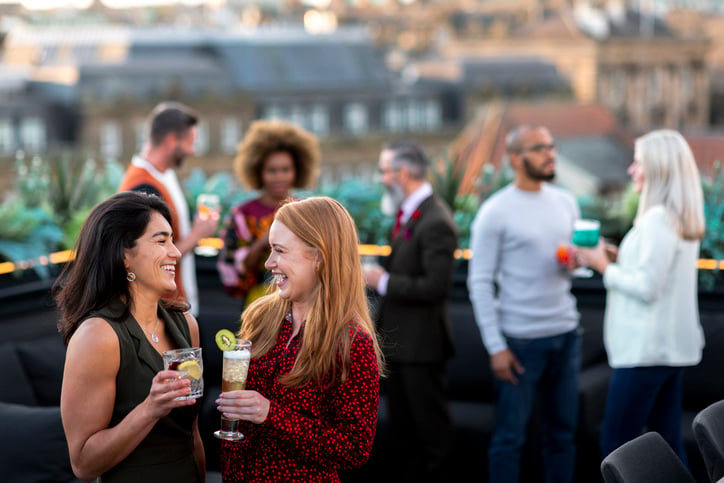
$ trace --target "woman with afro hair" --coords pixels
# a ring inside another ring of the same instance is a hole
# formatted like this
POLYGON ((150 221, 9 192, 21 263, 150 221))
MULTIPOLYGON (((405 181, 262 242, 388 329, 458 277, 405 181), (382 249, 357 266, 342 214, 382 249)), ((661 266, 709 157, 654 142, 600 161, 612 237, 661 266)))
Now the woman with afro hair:
POLYGON ((227 219, 221 236, 224 243, 217 265, 226 293, 243 300, 244 307, 264 293, 265 262, 269 254, 268 232, 276 211, 281 204, 292 195, 292 188, 309 188, 316 182, 320 157, 318 141, 314 135, 291 123, 279 120, 259 120, 252 123, 247 133, 239 145, 234 162, 235 173, 243 185, 250 189, 258 190, 259 196, 232 208, 227 219))

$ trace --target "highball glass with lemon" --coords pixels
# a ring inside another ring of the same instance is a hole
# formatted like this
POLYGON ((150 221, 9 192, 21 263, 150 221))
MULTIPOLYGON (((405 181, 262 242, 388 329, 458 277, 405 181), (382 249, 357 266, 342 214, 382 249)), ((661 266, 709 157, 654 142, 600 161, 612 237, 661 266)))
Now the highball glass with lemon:
MULTIPOLYGON (((227 392, 245 389, 248 370, 251 358, 251 341, 243 339, 236 339, 234 335, 229 331, 223 331, 227 332, 221 335, 217 334, 217 343, 223 352, 222 375, 222 392, 227 392)), ((222 414, 221 419, 221 429, 213 433, 217 438, 226 440, 235 441, 243 439, 244 435, 238 431, 239 420, 226 418, 222 414)))
POLYGON ((198 347, 193 348, 183 348, 166 351, 162 354, 164 361, 164 369, 178 371, 180 376, 190 380, 191 393, 186 396, 181 396, 174 399, 193 399, 200 398, 203 394, 204 385, 203 382, 203 372, 202 349, 198 347))

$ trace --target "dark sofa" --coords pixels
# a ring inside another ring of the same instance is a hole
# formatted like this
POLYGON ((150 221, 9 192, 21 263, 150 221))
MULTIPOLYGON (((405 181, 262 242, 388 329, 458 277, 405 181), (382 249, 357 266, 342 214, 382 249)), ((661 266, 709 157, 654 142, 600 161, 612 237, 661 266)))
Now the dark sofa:
POLYGON ((0 346, 0 426, 0 440, 2 447, 0 454, 1 480, 8 483, 77 482, 71 469, 67 445, 61 422, 59 402, 65 350, 59 334, 51 334, 43 337, 15 342, 3 342, 0 346))

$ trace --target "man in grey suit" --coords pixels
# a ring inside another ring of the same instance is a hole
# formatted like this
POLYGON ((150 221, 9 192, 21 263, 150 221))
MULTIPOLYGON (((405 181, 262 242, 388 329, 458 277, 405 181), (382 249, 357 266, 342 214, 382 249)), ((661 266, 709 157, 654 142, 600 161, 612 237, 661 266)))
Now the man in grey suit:
POLYGON ((385 145, 380 155, 379 169, 385 192, 382 202, 384 211, 398 214, 390 240, 391 252, 380 267, 364 267, 365 283, 381 295, 377 321, 389 367, 389 376, 383 388, 389 404, 392 446, 401 452, 398 459, 399 480, 408 481, 425 481, 444 480, 443 466, 450 448, 452 435, 446 392, 446 362, 454 353, 448 310, 458 232, 449 209, 434 193, 427 179, 430 162, 423 149, 413 142, 398 142, 385 145))

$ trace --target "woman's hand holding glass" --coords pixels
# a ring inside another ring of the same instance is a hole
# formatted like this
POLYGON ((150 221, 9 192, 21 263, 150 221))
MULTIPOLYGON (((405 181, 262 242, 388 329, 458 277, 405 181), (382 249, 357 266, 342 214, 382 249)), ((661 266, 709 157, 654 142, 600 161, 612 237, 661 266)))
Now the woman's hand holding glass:
POLYGON ((618 250, 616 246, 607 243, 602 239, 600 239, 598 244, 592 248, 578 248, 578 256, 582 263, 600 273, 603 274, 607 268, 608 264, 616 260, 618 250))
POLYGON ((260 424, 264 422, 269 414, 270 406, 270 401, 256 391, 250 390, 240 390, 221 393, 220 397, 216 401, 218 409, 225 418, 249 421, 255 424, 260 424))
POLYGON ((191 392, 190 382, 188 378, 179 377, 178 371, 170 370, 164 370, 157 373, 152 380, 152 384, 148 395, 146 399, 150 411, 153 417, 159 419, 167 415, 175 408, 193 405, 197 400, 192 398, 186 399, 175 399, 179 397, 189 396, 191 392))

